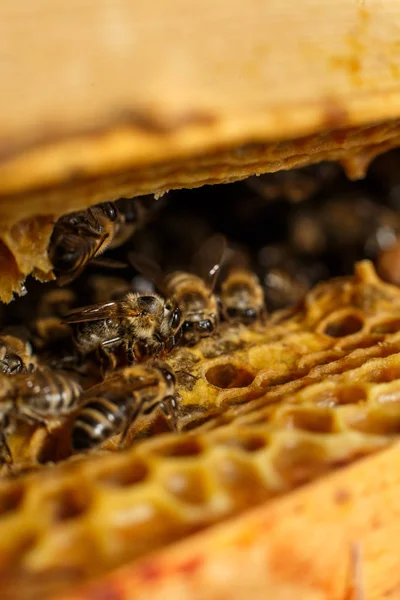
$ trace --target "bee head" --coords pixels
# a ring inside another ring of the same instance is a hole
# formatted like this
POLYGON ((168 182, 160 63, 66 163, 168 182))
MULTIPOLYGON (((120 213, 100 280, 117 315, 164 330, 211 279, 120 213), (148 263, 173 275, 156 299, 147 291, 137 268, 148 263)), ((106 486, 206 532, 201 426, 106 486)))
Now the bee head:
POLYGON ((14 374, 21 373, 24 369, 24 364, 22 360, 17 354, 13 353, 9 354, 5 357, 8 365, 8 371, 10 374, 14 374))
POLYGON ((112 202, 107 202, 100 205, 104 213, 111 221, 115 221, 117 218, 118 214, 117 210, 115 206, 112 202))
POLYGON ((80 239, 73 236, 77 239, 72 240, 68 238, 61 238, 60 242, 50 246, 49 257, 54 268, 60 271, 67 272, 74 270, 81 262, 83 254, 80 239))

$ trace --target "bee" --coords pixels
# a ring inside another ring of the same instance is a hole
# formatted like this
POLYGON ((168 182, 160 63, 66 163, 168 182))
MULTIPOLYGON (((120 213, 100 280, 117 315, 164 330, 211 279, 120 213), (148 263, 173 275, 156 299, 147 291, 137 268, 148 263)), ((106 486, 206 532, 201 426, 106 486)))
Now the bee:
POLYGON ((258 194, 263 200, 272 201, 280 199, 285 199, 292 203, 297 203, 306 201, 331 186, 343 176, 340 167, 332 163, 319 163, 321 164, 285 171, 280 171, 262 176, 253 176, 249 178, 245 182, 250 189, 258 194))
POLYGON ((119 226, 112 243, 113 248, 121 246, 127 241, 139 230, 144 228, 160 211, 165 205, 166 194, 161 199, 151 195, 134 198, 121 198, 115 204, 119 213, 119 226))
POLYGON ((145 224, 150 217, 152 205, 143 198, 137 199, 122 199, 116 203, 110 202, 99 204, 86 210, 74 212, 61 217, 55 224, 48 251, 49 258, 53 265, 59 285, 64 285, 71 282, 79 276, 89 261, 104 266, 122 268, 124 264, 109 259, 97 258, 108 249, 117 247, 126 242, 137 229, 145 224))
POLYGON ((82 388, 76 379, 64 373, 46 369, 42 369, 30 374, 17 374, 10 381, 9 385, 5 386, 3 381, 2 392, 3 396, 0 403, 1 443, 1 455, 7 462, 12 463, 11 453, 6 440, 6 434, 11 427, 18 420, 36 424, 47 427, 48 419, 59 419, 67 416, 77 408, 82 392, 82 388))
POLYGON ((78 349, 83 356, 96 351, 101 361, 110 360, 115 367, 115 362, 111 355, 118 348, 122 348, 130 363, 149 355, 158 355, 169 349, 169 345, 173 339, 181 325, 181 311, 173 301, 167 300, 156 294, 144 295, 129 293, 121 300, 97 304, 70 311, 65 318, 65 322, 69 324, 75 324, 75 342, 78 349))
POLYGON ((268 308, 273 310, 291 307, 300 302, 315 283, 330 276, 324 263, 313 258, 308 258, 295 254, 288 244, 265 246, 259 250, 257 258, 258 266, 262 274, 262 279, 265 289, 265 296, 268 308))
POLYGON ((84 280, 84 287, 85 297, 87 296, 91 304, 103 303, 111 301, 121 300, 125 297, 127 293, 141 290, 134 290, 130 282, 120 277, 102 273, 96 273, 84 280))
POLYGON ((265 276, 264 280, 266 297, 270 307, 273 311, 294 306, 301 302, 311 287, 306 281, 296 278, 287 271, 280 269, 271 269, 265 276))
POLYGON ((396 237, 400 232, 400 218, 397 212, 388 207, 375 202, 373 198, 357 188, 351 188, 325 198, 323 203, 313 206, 301 206, 292 211, 288 225, 289 233, 288 242, 293 251, 305 256, 321 259, 330 267, 333 272, 345 274, 352 272, 354 262, 366 256, 374 261, 379 253, 395 243, 396 237), (350 212, 348 206, 353 207, 350 212))
POLYGON ((263 317, 265 313, 265 305, 264 292, 257 275, 248 268, 246 259, 242 254, 234 253, 232 257, 234 263, 228 268, 227 273, 223 278, 220 288, 219 294, 222 306, 222 311, 226 319, 228 320, 250 324, 258 319, 263 317))
POLYGON ((202 338, 211 336, 217 329, 220 319, 220 301, 214 292, 217 276, 219 272, 226 246, 225 238, 220 235, 215 235, 207 240, 204 245, 193 259, 194 270, 206 272, 204 278, 193 273, 182 271, 175 271, 164 277, 160 268, 150 260, 140 255, 133 253, 129 253, 129 259, 132 265, 146 276, 155 281, 157 288, 167 297, 171 298, 180 308, 182 315, 182 325, 180 330, 181 340, 188 345, 194 345, 202 338))
POLYGON ((376 261, 378 274, 386 281, 398 286, 400 285, 400 238, 396 238, 394 243, 385 249, 382 249, 378 255, 376 261))
POLYGON ((0 336, 0 373, 11 375, 33 371, 35 367, 35 359, 32 355, 32 348, 25 336, 13 335, 10 328, 10 333, 6 332, 0 336))
POLYGON ((218 299, 204 280, 200 277, 190 273, 177 271, 166 277, 165 285, 166 293, 175 299, 175 300, 180 307, 183 315, 182 334, 183 341, 189 345, 194 345, 202 338, 211 336, 216 330, 219 324, 219 318, 220 308, 218 299))
POLYGON ((49 257, 57 276, 58 284, 63 285, 69 283, 81 273, 88 262, 104 252, 111 244, 119 225, 119 218, 118 211, 114 203, 108 202, 90 208, 86 210, 68 214, 60 218, 55 225, 48 251, 49 257))
POLYGON ((44 292, 40 298, 35 316, 37 318, 49 318, 60 317, 73 307, 77 301, 77 296, 75 292, 68 288, 55 288, 44 292))
POLYGON ((73 451, 77 452, 89 450, 99 445, 113 436, 120 434, 119 447, 124 445, 130 427, 141 414, 151 414, 158 406, 162 409, 172 428, 176 430, 177 406, 174 394, 176 382, 173 370, 166 364, 155 360, 152 364, 148 363, 135 365, 124 369, 120 375, 95 386, 85 392, 83 396, 83 405, 73 420, 71 434, 71 443, 73 451))

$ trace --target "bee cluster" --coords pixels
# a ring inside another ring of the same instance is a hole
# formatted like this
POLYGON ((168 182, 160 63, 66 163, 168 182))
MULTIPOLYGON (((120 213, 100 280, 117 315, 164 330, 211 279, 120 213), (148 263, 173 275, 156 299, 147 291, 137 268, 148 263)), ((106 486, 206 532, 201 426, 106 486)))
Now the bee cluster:
POLYGON ((400 179, 397 175, 398 154, 392 153, 375 161, 365 181, 350 183, 337 165, 325 164, 253 178, 240 183, 197 190, 172 192, 160 199, 147 197, 110 202, 61 217, 55 226, 48 250, 57 281, 46 285, 29 282, 27 295, 3 308, 0 338, 0 459, 12 469, 13 459, 6 437, 22 422, 49 429, 52 420, 62 427, 68 421, 70 453, 86 452, 119 434, 118 447, 124 447, 129 429, 138 417, 160 409, 173 429, 178 429, 179 399, 175 374, 167 360, 177 346, 193 346, 206 337, 218 337, 221 327, 249 327, 265 322, 267 313, 297 304, 317 281, 352 272, 354 262, 366 256, 375 261, 382 276, 396 284, 400 282, 400 212, 400 179))

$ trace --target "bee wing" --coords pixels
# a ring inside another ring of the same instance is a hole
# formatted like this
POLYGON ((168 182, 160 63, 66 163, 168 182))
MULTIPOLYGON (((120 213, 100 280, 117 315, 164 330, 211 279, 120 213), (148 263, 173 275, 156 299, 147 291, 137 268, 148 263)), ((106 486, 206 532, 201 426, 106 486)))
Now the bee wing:
POLYGON ((130 263, 144 278, 149 280, 153 282, 160 291, 162 291, 164 287, 164 275, 161 269, 157 263, 151 259, 139 253, 133 252, 128 253, 128 259, 130 263))
POLYGON ((224 265, 228 268, 237 267, 237 268, 250 269, 250 261, 249 257, 245 252, 240 249, 236 248, 229 248, 226 253, 226 256, 224 261, 224 265))
POLYGON ((246 271, 251 271, 251 263, 250 256, 246 252, 239 248, 228 248, 225 254, 224 259, 223 266, 222 264, 220 279, 224 279, 232 269, 242 269, 246 271))
POLYGON ((221 267, 225 259, 225 255, 227 251, 227 244, 225 236, 221 234, 215 234, 206 240, 199 250, 194 256, 192 260, 193 268, 194 272, 202 277, 209 285, 212 291, 214 290, 221 267))
POLYGON ((102 320, 108 318, 121 316, 121 303, 113 301, 112 302, 96 304, 71 310, 64 317, 64 322, 69 323, 76 323, 102 320))

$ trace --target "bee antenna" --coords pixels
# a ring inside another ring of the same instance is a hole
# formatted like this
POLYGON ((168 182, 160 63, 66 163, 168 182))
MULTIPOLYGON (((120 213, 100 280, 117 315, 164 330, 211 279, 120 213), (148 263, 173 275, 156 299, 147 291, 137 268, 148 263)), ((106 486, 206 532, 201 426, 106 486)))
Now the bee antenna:
POLYGON ((214 293, 221 271, 223 266, 227 263, 234 257, 236 253, 233 249, 229 248, 226 244, 226 240, 224 240, 224 244, 221 255, 219 261, 209 270, 209 275, 212 279, 209 297, 214 293))
POLYGON ((174 372, 177 374, 179 374, 181 373, 186 375, 196 380, 196 381, 200 379, 200 378, 185 370, 181 369, 174 372))
POLYGON ((211 282, 209 295, 208 297, 212 296, 215 290, 221 268, 221 264, 218 264, 213 267, 210 271, 210 275, 212 278, 211 282))

